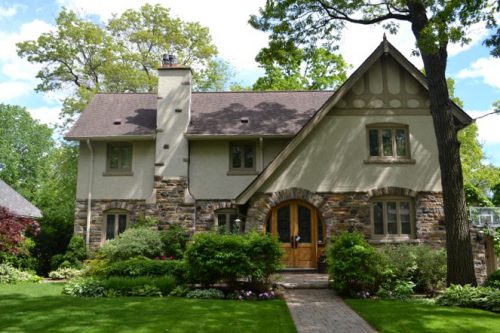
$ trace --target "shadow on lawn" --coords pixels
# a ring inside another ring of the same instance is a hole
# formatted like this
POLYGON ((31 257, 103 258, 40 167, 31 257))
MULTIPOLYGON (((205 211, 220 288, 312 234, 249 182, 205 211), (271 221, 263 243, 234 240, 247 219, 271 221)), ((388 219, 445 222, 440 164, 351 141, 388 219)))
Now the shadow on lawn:
POLYGON ((275 332, 295 332, 294 326, 283 301, 244 302, 213 300, 193 300, 177 298, 126 297, 110 298, 79 298, 67 296, 45 296, 33 297, 17 293, 15 294, 2 294, 0 301, 0 332, 134 332, 193 332, 197 331, 210 332, 250 332, 267 331, 275 325, 275 332))
POLYGON ((438 332, 442 333, 469 332, 480 332, 484 333, 491 332, 498 332, 498 327, 500 327, 500 315, 492 312, 482 310, 456 307, 446 307, 408 302, 376 301, 347 300, 348 304, 359 313, 377 329, 384 332, 438 332))

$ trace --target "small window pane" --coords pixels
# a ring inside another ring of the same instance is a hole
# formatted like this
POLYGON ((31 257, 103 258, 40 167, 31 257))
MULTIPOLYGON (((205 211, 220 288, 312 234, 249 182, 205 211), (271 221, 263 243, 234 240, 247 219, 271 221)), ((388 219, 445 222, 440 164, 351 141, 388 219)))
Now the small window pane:
POLYGON ((409 202, 400 202, 400 213, 401 229, 401 233, 404 234, 411 234, 410 213, 410 207, 409 202))
POLYGON ((396 129, 396 138, 397 155, 400 156, 407 156, 406 147, 407 147, 406 142, 406 131, 403 129, 396 129))
POLYGON ((306 207, 299 205, 298 206, 298 236, 300 236, 300 238, 299 242, 302 243, 311 243, 312 238, 311 233, 312 235, 311 224, 311 214, 310 210, 306 207))
POLYGON ((125 232, 126 226, 127 216, 125 215, 120 214, 118 217, 118 234, 121 234, 124 230, 125 232))
POLYGON ((392 130, 388 129, 384 129, 383 131, 382 129, 382 135, 383 151, 383 155, 386 156, 393 156, 392 141, 392 130))
POLYGON ((380 155, 379 148, 379 143, 378 130, 374 129, 370 129, 369 132, 369 140, 370 156, 378 156, 380 155))
POLYGON ((107 215, 106 228, 106 238, 107 240, 112 239, 115 237, 114 229, 115 225, 115 215, 107 215))
POLYGON ((241 168, 241 150, 239 146, 233 146, 232 149, 232 153, 231 157, 232 161, 232 168, 241 168))
POLYGON ((378 235, 383 235, 384 233, 383 218, 383 203, 381 202, 375 202, 374 205, 374 233, 378 235))
POLYGON ((217 215, 218 227, 218 231, 222 233, 224 233, 226 229, 226 214, 219 214, 217 215))
POLYGON ((121 169, 127 169, 127 170, 131 169, 131 155, 132 151, 131 147, 127 146, 128 147, 121 147, 121 169))
POLYGON ((387 202, 387 222, 388 234, 397 234, 397 217, 396 202, 387 202))
POLYGON ((270 217, 266 224, 266 233, 269 234, 271 233, 271 221, 272 221, 270 217))
POLYGON ((278 231, 279 241, 285 243, 289 243, 290 241, 291 232, 290 227, 290 207, 291 206, 287 205, 278 209, 277 214, 277 225, 278 231))
POLYGON ((245 146, 244 149, 244 167, 247 168, 253 168, 254 166, 254 150, 252 146, 245 146))
POLYGON ((119 169, 119 158, 120 152, 118 148, 119 147, 111 147, 109 150, 110 155, 109 158, 109 169, 119 169))

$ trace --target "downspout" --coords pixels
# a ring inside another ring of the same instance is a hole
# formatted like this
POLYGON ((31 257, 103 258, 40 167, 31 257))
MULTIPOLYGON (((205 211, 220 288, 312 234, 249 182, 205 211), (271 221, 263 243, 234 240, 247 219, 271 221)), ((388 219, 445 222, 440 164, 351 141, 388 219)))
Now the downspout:
POLYGON ((87 250, 89 248, 90 244, 90 237, 91 215, 91 210, 92 188, 93 172, 94 158, 93 149, 89 139, 87 139, 86 142, 90 152, 90 166, 89 171, 88 190, 87 209, 86 232, 86 238, 85 238, 87 250))

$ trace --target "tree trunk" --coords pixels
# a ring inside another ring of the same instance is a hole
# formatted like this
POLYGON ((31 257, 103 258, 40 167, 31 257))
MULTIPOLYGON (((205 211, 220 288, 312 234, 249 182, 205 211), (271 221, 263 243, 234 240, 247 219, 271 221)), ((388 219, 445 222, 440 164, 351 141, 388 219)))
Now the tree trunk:
MULTIPOLYGON (((447 59, 446 42, 440 44, 438 52, 430 54, 419 45, 420 52, 422 57, 428 82, 430 106, 438 148, 444 206, 446 237, 447 261, 447 284, 468 284, 477 285, 474 269, 470 231, 467 219, 465 196, 464 192, 462 170, 459 151, 460 147, 453 119, 445 75, 447 59)), ((427 18, 425 8, 420 1, 410 0, 407 3, 410 10, 412 29, 417 41, 420 40, 422 30, 427 24, 427 18)))

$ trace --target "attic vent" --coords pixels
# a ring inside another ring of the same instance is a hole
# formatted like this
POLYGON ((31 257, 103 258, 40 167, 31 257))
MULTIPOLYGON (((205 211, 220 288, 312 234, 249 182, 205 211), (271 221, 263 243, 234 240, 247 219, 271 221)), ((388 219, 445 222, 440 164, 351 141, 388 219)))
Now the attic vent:
POLYGON ((247 117, 241 117, 240 119, 241 123, 248 123, 249 122, 249 118, 247 117))
POLYGON ((113 119, 113 124, 116 125, 121 125, 122 121, 121 119, 115 119, 114 121, 113 119))

